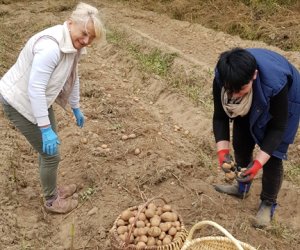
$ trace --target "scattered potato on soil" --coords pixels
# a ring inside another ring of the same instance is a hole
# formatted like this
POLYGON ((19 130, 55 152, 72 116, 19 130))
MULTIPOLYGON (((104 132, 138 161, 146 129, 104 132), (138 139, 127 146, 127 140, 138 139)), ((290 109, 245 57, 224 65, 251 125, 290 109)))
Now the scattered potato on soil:
POLYGON ((126 135, 124 135, 120 138, 123 140, 127 140, 128 138, 128 136, 126 135))
POLYGON ((136 148, 134 152, 135 155, 139 155, 141 152, 142 151, 138 148, 136 148))
POLYGON ((136 134, 133 133, 129 135, 128 138, 132 139, 136 138, 136 134))
POLYGON ((88 143, 88 139, 84 137, 84 138, 81 139, 81 143, 86 144, 88 143))

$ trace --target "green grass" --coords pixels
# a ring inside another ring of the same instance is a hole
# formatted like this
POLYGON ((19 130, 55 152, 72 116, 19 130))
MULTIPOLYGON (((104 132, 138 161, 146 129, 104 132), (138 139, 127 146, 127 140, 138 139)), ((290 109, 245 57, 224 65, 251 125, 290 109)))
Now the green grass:
POLYGON ((148 53, 143 53, 138 46, 133 45, 132 47, 131 45, 129 50, 134 57, 136 59, 139 61, 143 69, 148 72, 156 74, 162 76, 166 76, 169 70, 173 63, 174 59, 177 55, 176 53, 164 53, 158 49, 154 49, 152 50, 148 53))
MULTIPOLYGON (((209 98, 210 93, 205 90, 206 83, 201 79, 197 76, 197 72, 191 72, 187 73, 183 67, 174 69, 172 68, 174 61, 178 56, 176 53, 165 53, 160 50, 156 48, 149 51, 134 43, 130 41, 126 33, 113 29, 108 31, 107 37, 107 41, 110 43, 120 47, 125 50, 130 54, 136 59, 141 70, 147 73, 158 75, 164 78, 168 85, 173 88, 178 90, 183 93, 191 99, 194 103, 198 105, 200 104, 207 108, 211 111, 212 103, 210 96, 209 98)), ((212 73, 208 72, 209 76, 212 73)))
POLYGON ((127 35, 123 32, 115 30, 110 30, 107 35, 107 40, 108 42, 119 46, 128 51, 139 63, 142 69, 149 73, 153 73, 162 76, 166 76, 173 63, 174 59, 177 57, 177 53, 164 53, 158 49, 154 49, 148 52, 143 51, 143 49, 138 45, 132 43, 127 39, 127 35))
POLYGON ((273 235, 278 238, 284 239, 290 242, 291 242, 292 245, 294 241, 295 243, 299 237, 300 236, 298 232, 292 230, 284 225, 280 223, 275 220, 272 224, 272 227, 267 231, 273 235))
POLYGON ((287 179, 297 186, 300 187, 300 166, 298 165, 294 165, 290 163, 286 165, 285 172, 284 172, 286 179, 287 179))

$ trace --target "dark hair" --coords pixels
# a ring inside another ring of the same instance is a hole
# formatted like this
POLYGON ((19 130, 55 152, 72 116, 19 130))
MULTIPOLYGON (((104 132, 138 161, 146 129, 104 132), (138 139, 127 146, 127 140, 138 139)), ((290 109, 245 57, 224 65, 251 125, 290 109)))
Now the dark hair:
POLYGON ((230 92, 239 92, 244 85, 248 84, 250 80, 252 80, 254 74, 257 67, 256 61, 254 57, 251 53, 244 49, 238 48, 234 48, 234 49, 224 52, 220 55, 217 65, 217 70, 219 74, 219 78, 223 85, 226 90, 230 92))

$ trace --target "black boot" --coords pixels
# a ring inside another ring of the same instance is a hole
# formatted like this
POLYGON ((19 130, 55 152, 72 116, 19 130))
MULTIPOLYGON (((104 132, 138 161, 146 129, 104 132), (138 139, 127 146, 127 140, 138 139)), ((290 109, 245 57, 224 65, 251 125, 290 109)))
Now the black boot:
POLYGON ((235 196, 241 199, 248 197, 251 184, 251 181, 250 183, 238 182, 238 184, 236 185, 221 185, 223 184, 214 185, 216 191, 230 195, 235 196))

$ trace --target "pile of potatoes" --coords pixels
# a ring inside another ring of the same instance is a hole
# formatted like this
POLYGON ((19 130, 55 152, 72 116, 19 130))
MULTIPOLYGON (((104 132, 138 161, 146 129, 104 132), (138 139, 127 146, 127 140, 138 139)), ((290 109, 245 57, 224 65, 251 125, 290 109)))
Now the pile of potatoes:
POLYGON ((158 246, 167 245, 174 241, 179 235, 182 226, 177 213, 172 211, 171 206, 167 204, 163 205, 157 205, 153 203, 149 203, 138 215, 138 209, 134 210, 127 209, 121 213, 120 218, 116 221, 117 227, 117 232, 122 241, 126 241, 128 239, 128 235, 130 232, 130 238, 129 243, 134 245, 138 248, 142 248, 148 246, 158 246))

